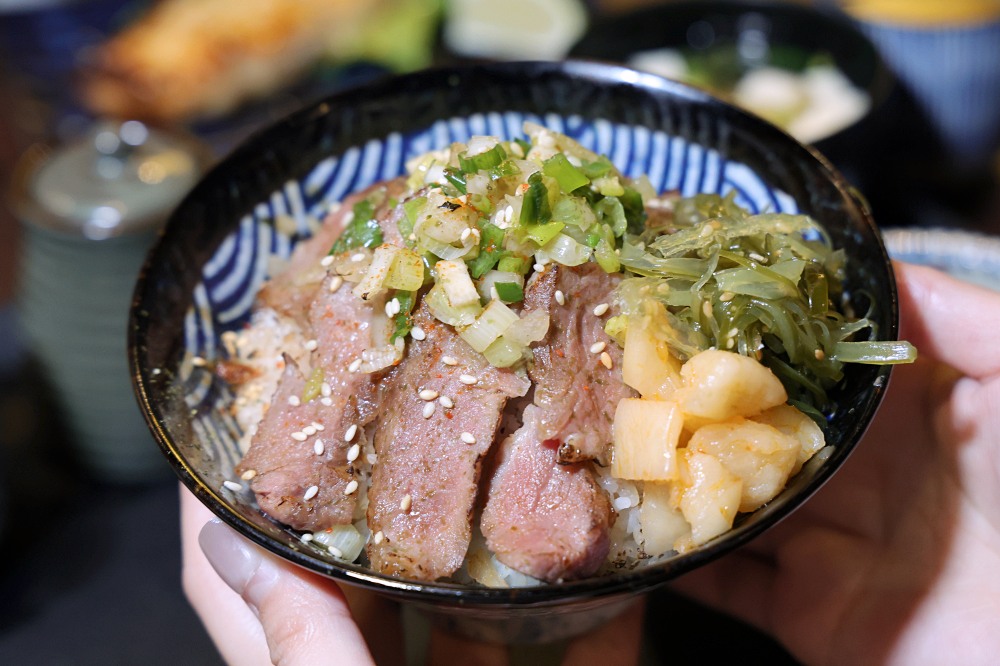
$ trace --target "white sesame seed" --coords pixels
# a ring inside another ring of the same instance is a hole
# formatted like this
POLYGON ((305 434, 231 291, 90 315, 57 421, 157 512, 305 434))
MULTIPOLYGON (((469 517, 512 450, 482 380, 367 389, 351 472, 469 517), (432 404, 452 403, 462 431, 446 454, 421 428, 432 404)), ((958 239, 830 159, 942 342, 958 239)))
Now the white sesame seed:
POLYGON ((702 310, 703 314, 707 317, 711 317, 713 313, 712 307, 710 301, 703 302, 702 310))
POLYGON ((314 535, 311 533, 305 533, 301 535, 300 540, 304 543, 308 543, 310 542, 314 539, 314 535))
POLYGON ((305 492, 302 499, 307 501, 313 499, 318 493, 319 489, 317 485, 311 485, 305 492))
POLYGON ((312 436, 316 434, 316 428, 312 426, 307 426, 301 430, 307 436, 312 436))
POLYGON ((364 260, 365 258, 365 254, 363 253, 357 253, 352 255, 350 259, 351 259, 352 262, 359 262, 364 260))
POLYGON ((535 271, 540 272, 544 272, 545 268, 544 264, 536 263, 535 263, 533 267, 535 271))
POLYGON ((346 456, 348 462, 353 462, 359 457, 360 453, 360 444, 353 444, 348 450, 346 456))
POLYGON ((328 545, 327 548, 331 555, 337 558, 343 558, 343 552, 338 548, 332 545, 328 545))
POLYGON ((306 440, 308 436, 304 432, 300 431, 295 432, 291 433, 291 438, 297 441, 302 442, 306 440))
POLYGON ((719 297, 720 302, 727 302, 732 300, 735 296, 734 292, 724 291, 719 297))
POLYGON ((445 365, 454 366, 458 365, 458 361, 456 358, 449 356, 443 356, 441 360, 445 365))
POLYGON ((442 396, 439 398, 439 402, 444 408, 450 409, 454 407, 453 401, 447 396, 442 396))
POLYGON ((418 326, 414 326, 411 330, 411 337, 416 340, 421 341, 426 339, 426 334, 422 328, 418 326))
POLYGON ((351 363, 348 367, 349 372, 353 373, 358 371, 362 364, 362 359, 358 358, 351 362, 351 363))
POLYGON ((476 438, 472 433, 466 432, 461 433, 461 440, 465 443, 471 445, 476 443, 476 438))
POLYGON ((594 315, 600 317, 607 313, 610 307, 608 303, 602 303, 594 307, 593 312, 594 315))
POLYGON ((322 439, 317 438, 314 443, 314 447, 313 447, 315 455, 322 455, 325 450, 325 445, 322 439))
POLYGON ((344 282, 343 278, 339 276, 334 276, 330 281, 328 286, 328 290, 332 293, 338 291, 344 282))
POLYGON ((378 462, 378 458, 377 454, 372 453, 370 454, 366 454, 366 459, 369 465, 374 465, 378 462))
POLYGON ((321 388, 320 392, 323 397, 330 397, 332 394, 332 388, 329 383, 325 382, 321 383, 321 388))
POLYGON ((564 293, 560 290, 556 290, 554 295, 557 303, 561 306, 566 304, 566 298, 564 293))
POLYGON ((344 440, 347 442, 351 442, 355 437, 358 431, 358 427, 357 424, 352 424, 346 431, 344 435, 344 440))
POLYGON ((466 385, 473 385, 478 382, 478 378, 474 376, 466 374, 462 374, 459 378, 460 382, 466 385))
POLYGON ((623 496, 615 498, 613 504, 615 509, 620 511, 626 509, 630 508, 632 506, 632 502, 630 498, 623 496))
POLYGON ((301 403, 301 399, 296 395, 289 396, 287 401, 288 405, 293 406, 299 406, 301 403))
POLYGON ((439 395, 437 391, 430 389, 423 389, 417 394, 421 399, 425 401, 432 401, 436 399, 439 395))
POLYGON ((230 480, 225 480, 223 484, 225 488, 234 492, 241 491, 244 487, 240 484, 230 480))
POLYGON ((253 469, 248 469, 242 473, 240 478, 245 481, 251 480, 257 475, 257 471, 253 469))
POLYGON ((434 414, 435 410, 435 404, 432 402, 428 402, 423 406, 422 414, 423 418, 428 419, 434 414))
POLYGON ((310 425, 317 431, 321 431, 325 430, 325 426, 324 426, 320 423, 314 421, 310 425))
POLYGON ((357 480, 351 480, 347 485, 344 490, 344 495, 349 495, 358 490, 359 484, 357 480))
POLYGON ((379 544, 383 541, 384 537, 384 533, 380 530, 373 535, 373 541, 375 544, 379 544))
POLYGON ((304 348, 308 351, 314 351, 318 346, 318 341, 314 339, 310 339, 303 344, 304 348))
POLYGON ((387 316, 392 317, 399 313, 401 309, 401 305, 398 298, 394 298, 386 303, 385 309, 387 316))
POLYGON ((320 261, 320 265, 325 268, 331 266, 335 258, 333 255, 327 255, 320 261))
POLYGON ((400 509, 404 512, 409 512, 412 506, 412 498, 410 494, 405 494, 400 503, 400 509))
POLYGON ((610 370, 613 366, 613 362, 611 356, 606 352, 602 352, 600 356, 600 361, 606 368, 610 370))
POLYGON ((471 228, 465 228, 461 233, 460 239, 463 244, 467 241, 472 234, 471 228))
POLYGON ((602 340, 591 345, 589 349, 591 353, 598 354, 604 351, 606 347, 606 343, 602 340))
POLYGON ((329 397, 324 397, 320 399, 320 403, 325 406, 330 407, 328 406, 332 406, 333 402, 331 398, 329 397))
POLYGON ((191 361, 192 365, 196 367, 203 367, 207 365, 207 360, 200 356, 194 356, 191 361))

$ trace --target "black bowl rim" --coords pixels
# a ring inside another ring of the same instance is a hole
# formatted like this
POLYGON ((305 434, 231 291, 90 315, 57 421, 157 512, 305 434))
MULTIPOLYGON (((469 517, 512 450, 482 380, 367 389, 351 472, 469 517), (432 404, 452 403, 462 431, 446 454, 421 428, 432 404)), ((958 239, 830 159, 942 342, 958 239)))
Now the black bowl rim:
POLYGON ((184 458, 166 427, 152 387, 155 373, 145 357, 149 315, 143 303, 154 295, 151 283, 157 264, 163 261, 171 240, 184 234, 183 211, 203 193, 226 183, 227 171, 245 159, 269 148, 272 136, 309 123, 364 96, 391 95, 399 82, 430 85, 447 81, 452 75, 520 75, 543 72, 610 86, 625 85, 702 104, 717 114, 748 124, 763 140, 784 142, 800 152, 842 196, 846 214, 869 231, 886 270, 891 302, 886 304, 889 329, 881 333, 888 340, 898 336, 898 297, 889 257, 867 205, 820 152, 798 143, 779 129, 692 86, 609 63, 569 60, 560 62, 505 62, 431 68, 410 74, 387 77, 336 93, 310 104, 250 136, 226 158, 212 168, 180 204, 147 257, 136 285, 129 319, 128 352, 131 377, 141 411, 157 443, 183 484, 221 520, 261 547, 305 569, 409 601, 473 608, 548 608, 569 603, 609 600, 654 589, 679 575, 703 565, 744 544, 789 515, 824 485, 850 454, 867 429, 887 387, 891 366, 879 368, 871 397, 856 416, 855 436, 837 448, 793 500, 784 503, 764 518, 740 526, 691 553, 664 563, 576 581, 523 588, 480 588, 451 583, 411 581, 384 576, 351 564, 338 564, 309 555, 268 537, 227 505, 215 488, 210 487, 184 458))

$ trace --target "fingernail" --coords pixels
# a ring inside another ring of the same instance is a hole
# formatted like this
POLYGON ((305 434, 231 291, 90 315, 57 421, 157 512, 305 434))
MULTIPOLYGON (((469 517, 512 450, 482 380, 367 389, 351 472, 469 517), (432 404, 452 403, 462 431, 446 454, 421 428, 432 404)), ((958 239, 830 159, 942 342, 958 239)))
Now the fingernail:
POLYGON ((235 531, 220 521, 216 519, 207 523, 199 533, 199 544, 208 561, 225 583, 244 599, 256 613, 261 601, 271 588, 278 574, 276 567, 269 561, 251 544, 238 535, 235 531))

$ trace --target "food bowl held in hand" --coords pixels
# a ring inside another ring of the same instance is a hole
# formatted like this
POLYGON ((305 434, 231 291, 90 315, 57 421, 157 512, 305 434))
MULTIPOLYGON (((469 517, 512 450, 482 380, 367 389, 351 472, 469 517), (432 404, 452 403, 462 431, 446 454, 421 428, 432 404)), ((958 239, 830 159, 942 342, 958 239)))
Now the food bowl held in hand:
MULTIPOLYGON (((449 187, 471 187, 477 168, 503 168, 493 143, 472 151, 470 138, 485 135, 501 138, 511 153, 525 148, 525 127, 534 133, 531 142, 564 141, 580 156, 607 155, 609 160, 558 161, 560 166, 523 182, 521 221, 532 215, 532 233, 548 232, 560 206, 534 195, 587 172, 589 186, 574 192, 610 204, 630 200, 621 183, 645 173, 649 191, 721 194, 753 213, 801 213, 821 224, 848 261, 842 283, 851 309, 870 318, 879 340, 894 340, 898 323, 892 270, 870 214, 828 164, 772 126, 685 85, 616 66, 569 62, 493 64, 422 72, 347 91, 305 108, 250 139, 212 170, 179 206, 146 264, 135 293, 130 332, 130 358, 137 395, 152 432, 182 481, 219 517, 255 543, 307 569, 420 606, 445 625, 478 638, 502 641, 549 640, 581 631, 614 615, 640 594, 716 558, 762 533, 801 504, 835 472, 861 437, 882 399, 889 371, 885 366, 847 364, 842 381, 831 391, 824 452, 806 464, 774 499, 738 515, 730 531, 682 549, 602 568, 580 579, 518 581, 516 574, 491 586, 473 581, 462 571, 444 577, 420 575, 420 568, 369 567, 363 555, 351 562, 339 548, 330 548, 263 513, 251 489, 253 474, 239 467, 242 455, 235 392, 224 379, 238 334, 249 322, 260 287, 343 197, 405 174, 408 162, 431 151, 467 143, 471 171, 443 171, 449 187)), ((321 455, 318 436, 331 443, 360 436, 360 429, 318 434, 314 423, 290 435, 321 455)), ((450 326, 436 322, 404 340, 411 347, 449 335, 450 326)), ((476 198, 452 192, 444 207, 452 212, 476 198)), ((613 363, 598 367, 599 346, 577 361, 613 373, 613 363)), ((333 261, 376 259, 363 245, 333 261)), ((380 542, 381 531, 365 535, 367 552, 380 542)), ((408 514, 417 502, 407 494, 398 510, 408 514)), ((451 362, 442 356, 434 372, 447 375, 451 362)), ((336 294, 343 283, 335 276, 324 282, 336 294)), ((371 466, 386 462, 377 445, 371 466)), ((623 513, 629 505, 615 496, 614 509, 623 513)), ((537 278, 523 284, 526 303, 537 278)), ((464 431, 461 439, 471 448, 477 440, 464 431)), ((298 393, 286 397, 288 405, 302 402, 298 393)), ((316 498, 318 490, 309 488, 303 499, 316 498)), ((310 401, 328 390, 314 387, 310 401)), ((622 245, 621 262, 632 261, 622 245)), ((586 253, 585 243, 567 244, 586 253)))

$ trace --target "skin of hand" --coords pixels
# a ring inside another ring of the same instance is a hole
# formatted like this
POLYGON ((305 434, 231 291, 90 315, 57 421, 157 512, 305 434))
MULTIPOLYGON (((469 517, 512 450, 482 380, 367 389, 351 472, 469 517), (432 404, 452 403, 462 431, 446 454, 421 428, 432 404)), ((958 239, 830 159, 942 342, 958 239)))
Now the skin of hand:
MULTIPOLYGON (((305 571, 258 548, 219 521, 187 489, 181 488, 181 518, 184 591, 226 663, 241 665, 272 664, 291 666, 339 663, 392 665, 405 663, 404 639, 398 605, 382 597, 347 586, 305 571)), ((639 660, 644 604, 640 599, 615 620, 566 645, 562 663, 577 665, 637 664, 639 660)), ((473 666, 491 666, 511 663, 511 656, 506 646, 480 643, 432 628, 427 649, 426 664, 452 665, 461 654, 461 663, 473 666)))
POLYGON ((895 367, 882 407, 868 433, 841 470, 796 513, 744 548, 676 581, 677 590, 743 619, 778 638, 795 657, 809 664, 995 664, 1000 650, 1000 348, 995 341, 1000 325, 1000 295, 927 268, 896 264, 903 338, 913 342, 921 356, 915 364, 895 367))

